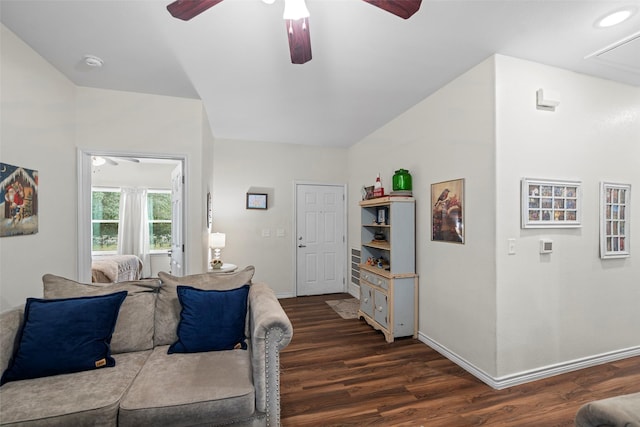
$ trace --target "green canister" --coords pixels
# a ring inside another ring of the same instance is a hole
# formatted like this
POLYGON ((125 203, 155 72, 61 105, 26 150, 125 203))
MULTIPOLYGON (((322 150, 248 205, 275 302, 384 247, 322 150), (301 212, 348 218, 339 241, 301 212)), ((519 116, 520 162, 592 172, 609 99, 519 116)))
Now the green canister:
POLYGON ((402 169, 398 169, 400 170, 396 170, 392 180, 392 185, 393 191, 412 191, 412 178, 408 170, 402 169))

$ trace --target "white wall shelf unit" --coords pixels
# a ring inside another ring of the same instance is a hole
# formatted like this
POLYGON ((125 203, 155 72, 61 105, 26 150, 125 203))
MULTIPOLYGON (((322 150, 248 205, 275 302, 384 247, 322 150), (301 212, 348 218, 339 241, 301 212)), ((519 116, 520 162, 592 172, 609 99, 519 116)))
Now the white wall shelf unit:
POLYGON ((418 322, 417 313, 418 291, 418 278, 415 272, 415 199, 411 197, 381 197, 360 202, 361 210, 361 253, 360 276, 360 307, 358 313, 359 318, 363 318, 369 325, 383 333, 387 342, 393 342, 395 338, 410 336, 417 337, 418 322))

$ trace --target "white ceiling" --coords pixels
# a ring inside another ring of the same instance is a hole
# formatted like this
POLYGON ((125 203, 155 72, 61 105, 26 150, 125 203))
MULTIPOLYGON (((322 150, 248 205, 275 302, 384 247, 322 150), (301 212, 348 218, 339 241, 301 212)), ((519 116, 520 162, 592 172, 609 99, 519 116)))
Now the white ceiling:
POLYGON ((406 21, 359 0, 307 0, 313 59, 304 65, 290 64, 286 27, 282 18, 283 0, 269 6, 258 0, 226 0, 187 22, 172 18, 165 8, 170 0, 0 0, 0 21, 79 86, 102 88, 202 99, 216 138, 349 147, 489 56, 496 53, 539 62, 640 87, 640 0, 423 0, 421 9, 406 21), (634 17, 619 26, 605 29, 595 27, 595 20, 610 12, 629 5, 636 7, 634 17), (85 54, 97 55, 105 61, 101 69, 92 69, 81 61, 85 54))

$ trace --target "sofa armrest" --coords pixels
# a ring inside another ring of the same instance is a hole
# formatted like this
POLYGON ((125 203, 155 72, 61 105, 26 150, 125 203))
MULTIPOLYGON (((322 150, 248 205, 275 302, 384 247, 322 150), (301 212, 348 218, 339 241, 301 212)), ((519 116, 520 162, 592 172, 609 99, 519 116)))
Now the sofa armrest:
POLYGON ((575 419, 575 426, 580 427, 612 427, 635 426, 640 426, 640 393, 635 393, 598 400, 584 404, 577 413, 575 419))
POLYGON ((267 413, 267 425, 280 425, 280 394, 279 385, 280 377, 279 352, 289 344, 292 338, 293 330, 291 323, 271 288, 263 283, 253 283, 250 288, 249 295, 249 301, 251 341, 251 353, 254 384, 256 393, 256 410, 267 413))
POLYGON ((22 326, 24 314, 24 307, 22 306, 2 313, 0 316, 0 376, 6 370, 17 347, 20 333, 22 326))

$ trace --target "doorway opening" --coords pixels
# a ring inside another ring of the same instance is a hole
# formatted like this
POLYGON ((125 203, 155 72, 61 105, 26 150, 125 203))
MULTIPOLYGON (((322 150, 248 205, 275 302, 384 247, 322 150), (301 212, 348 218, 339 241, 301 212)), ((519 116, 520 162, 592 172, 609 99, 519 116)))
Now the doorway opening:
POLYGON ((184 221, 186 205, 184 201, 184 181, 182 172, 187 164, 184 156, 169 156, 161 154, 91 151, 78 149, 78 281, 86 283, 92 282, 92 261, 104 255, 127 254, 138 256, 141 261, 140 277, 155 277, 158 271, 167 271, 179 276, 184 274, 185 257, 184 250, 184 221))

